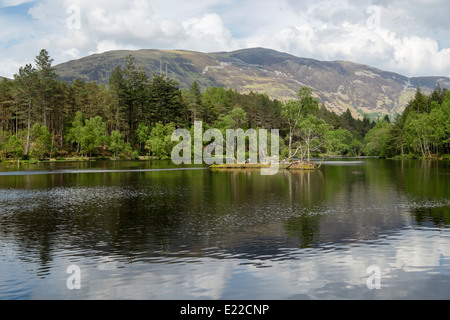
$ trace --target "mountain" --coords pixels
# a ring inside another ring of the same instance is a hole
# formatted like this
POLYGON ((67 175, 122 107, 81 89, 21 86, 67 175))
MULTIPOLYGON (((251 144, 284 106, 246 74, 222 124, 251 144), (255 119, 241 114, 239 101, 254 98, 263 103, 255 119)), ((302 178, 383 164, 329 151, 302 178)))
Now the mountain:
POLYGON ((233 89, 243 93, 253 92, 266 93, 273 99, 282 100, 295 99, 298 91, 303 86, 309 86, 314 90, 315 94, 328 108, 340 114, 350 109, 354 116, 368 115, 377 116, 386 114, 393 115, 401 113, 406 105, 414 95, 419 86, 425 93, 434 90, 439 83, 443 87, 450 88, 450 78, 442 77, 408 77, 395 73, 383 71, 369 66, 343 61, 324 61, 302 58, 268 49, 256 48, 229 52, 206 53, 178 50, 160 50, 114 51, 94 55, 55 66, 62 80, 70 81, 81 79, 106 84, 113 69, 117 66, 124 66, 127 55, 135 57, 138 66, 144 68, 149 75, 162 73, 177 81, 181 88, 188 88, 195 80, 204 88, 211 86, 220 86, 233 89))

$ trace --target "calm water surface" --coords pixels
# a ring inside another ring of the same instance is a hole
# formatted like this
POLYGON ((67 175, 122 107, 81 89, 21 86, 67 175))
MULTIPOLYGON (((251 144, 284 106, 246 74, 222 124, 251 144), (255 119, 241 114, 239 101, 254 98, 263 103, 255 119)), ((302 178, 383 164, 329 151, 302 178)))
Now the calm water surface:
POLYGON ((450 299, 450 162, 352 160, 326 162, 319 172, 281 172, 274 176, 262 176, 259 171, 212 171, 201 168, 179 168, 168 162, 108 162, 39 164, 35 166, 0 165, 0 299, 289 299, 450 299), (81 290, 69 290, 67 267, 77 265, 81 271, 81 290), (366 269, 375 264, 381 272, 381 289, 370 290, 366 284, 370 276, 366 269))

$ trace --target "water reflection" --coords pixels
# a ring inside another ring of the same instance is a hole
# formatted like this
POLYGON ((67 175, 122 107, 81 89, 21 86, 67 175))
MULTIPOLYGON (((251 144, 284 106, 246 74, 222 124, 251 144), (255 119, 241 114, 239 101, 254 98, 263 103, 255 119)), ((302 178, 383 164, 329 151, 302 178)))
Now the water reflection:
POLYGON ((67 164, 52 165, 52 170, 69 170, 70 174, 32 175, 5 175, 0 177, 0 251, 0 298, 81 298, 182 299, 186 298, 213 299, 362 298, 372 299, 420 297, 427 298, 436 295, 422 289, 432 283, 443 296, 448 298, 449 252, 450 201, 448 175, 450 171, 448 163, 410 161, 406 162, 366 161, 351 165, 327 164, 318 172, 295 172, 281 171, 277 176, 261 176, 259 171, 165 170, 172 168, 166 163, 156 163, 146 167, 141 162, 105 163, 90 166, 96 173, 73 173, 87 168, 72 168, 67 164), (74 263, 82 266, 87 289, 76 293, 67 291, 65 268, 74 263), (377 264, 383 269, 385 285, 381 292, 368 291, 365 285, 367 266, 377 264), (422 280, 410 285, 410 278, 420 276, 422 280), (413 287, 413 292, 403 292, 406 285, 413 287))

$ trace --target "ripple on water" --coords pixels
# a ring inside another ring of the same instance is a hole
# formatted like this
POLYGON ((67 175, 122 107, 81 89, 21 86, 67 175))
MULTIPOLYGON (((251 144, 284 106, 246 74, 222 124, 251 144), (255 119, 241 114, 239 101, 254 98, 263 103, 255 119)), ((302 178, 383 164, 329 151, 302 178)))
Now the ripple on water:
MULTIPOLYGON (((449 200, 412 196, 400 190, 393 194, 392 184, 385 184, 378 172, 370 183, 364 186, 361 169, 351 169, 351 185, 346 185, 329 177, 314 187, 295 175, 290 184, 281 179, 276 181, 276 188, 254 187, 251 181, 255 176, 246 175, 242 186, 238 180, 216 187, 206 179, 195 179, 184 184, 178 180, 159 180, 157 186, 145 181, 126 182, 122 185, 78 185, 37 189, 0 189, 1 249, 5 257, 1 262, 0 292, 15 298, 27 297, 43 289, 55 289, 55 283, 63 286, 66 278, 63 267, 70 264, 80 265, 90 281, 86 285, 92 297, 151 297, 211 297, 215 298, 246 297, 252 293, 258 297, 350 297, 349 290, 358 294, 357 289, 365 286, 367 265, 376 264, 382 268, 386 288, 411 288, 417 291, 421 287, 408 282, 418 274, 423 278, 431 277, 448 289, 448 278, 442 277, 450 274, 449 230, 432 220, 441 215, 439 210, 428 213, 424 208, 439 209, 450 204, 449 200), (425 216, 424 220, 415 219, 414 215, 425 216), (243 190, 247 192, 244 198, 239 193, 243 190)), ((401 292, 393 297, 404 297, 401 292)))

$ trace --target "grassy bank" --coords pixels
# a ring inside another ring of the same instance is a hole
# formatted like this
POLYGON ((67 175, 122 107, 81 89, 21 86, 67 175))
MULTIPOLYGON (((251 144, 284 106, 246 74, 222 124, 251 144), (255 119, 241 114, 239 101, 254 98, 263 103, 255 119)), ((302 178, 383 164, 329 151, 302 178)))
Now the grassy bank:
POLYGON ((101 156, 103 157, 81 157, 59 158, 55 158, 38 160, 34 159, 3 159, 0 163, 7 164, 18 164, 16 163, 25 164, 51 163, 62 162, 79 162, 102 161, 142 161, 159 160, 163 160, 156 157, 143 156, 136 158, 121 158, 107 157, 101 156))

